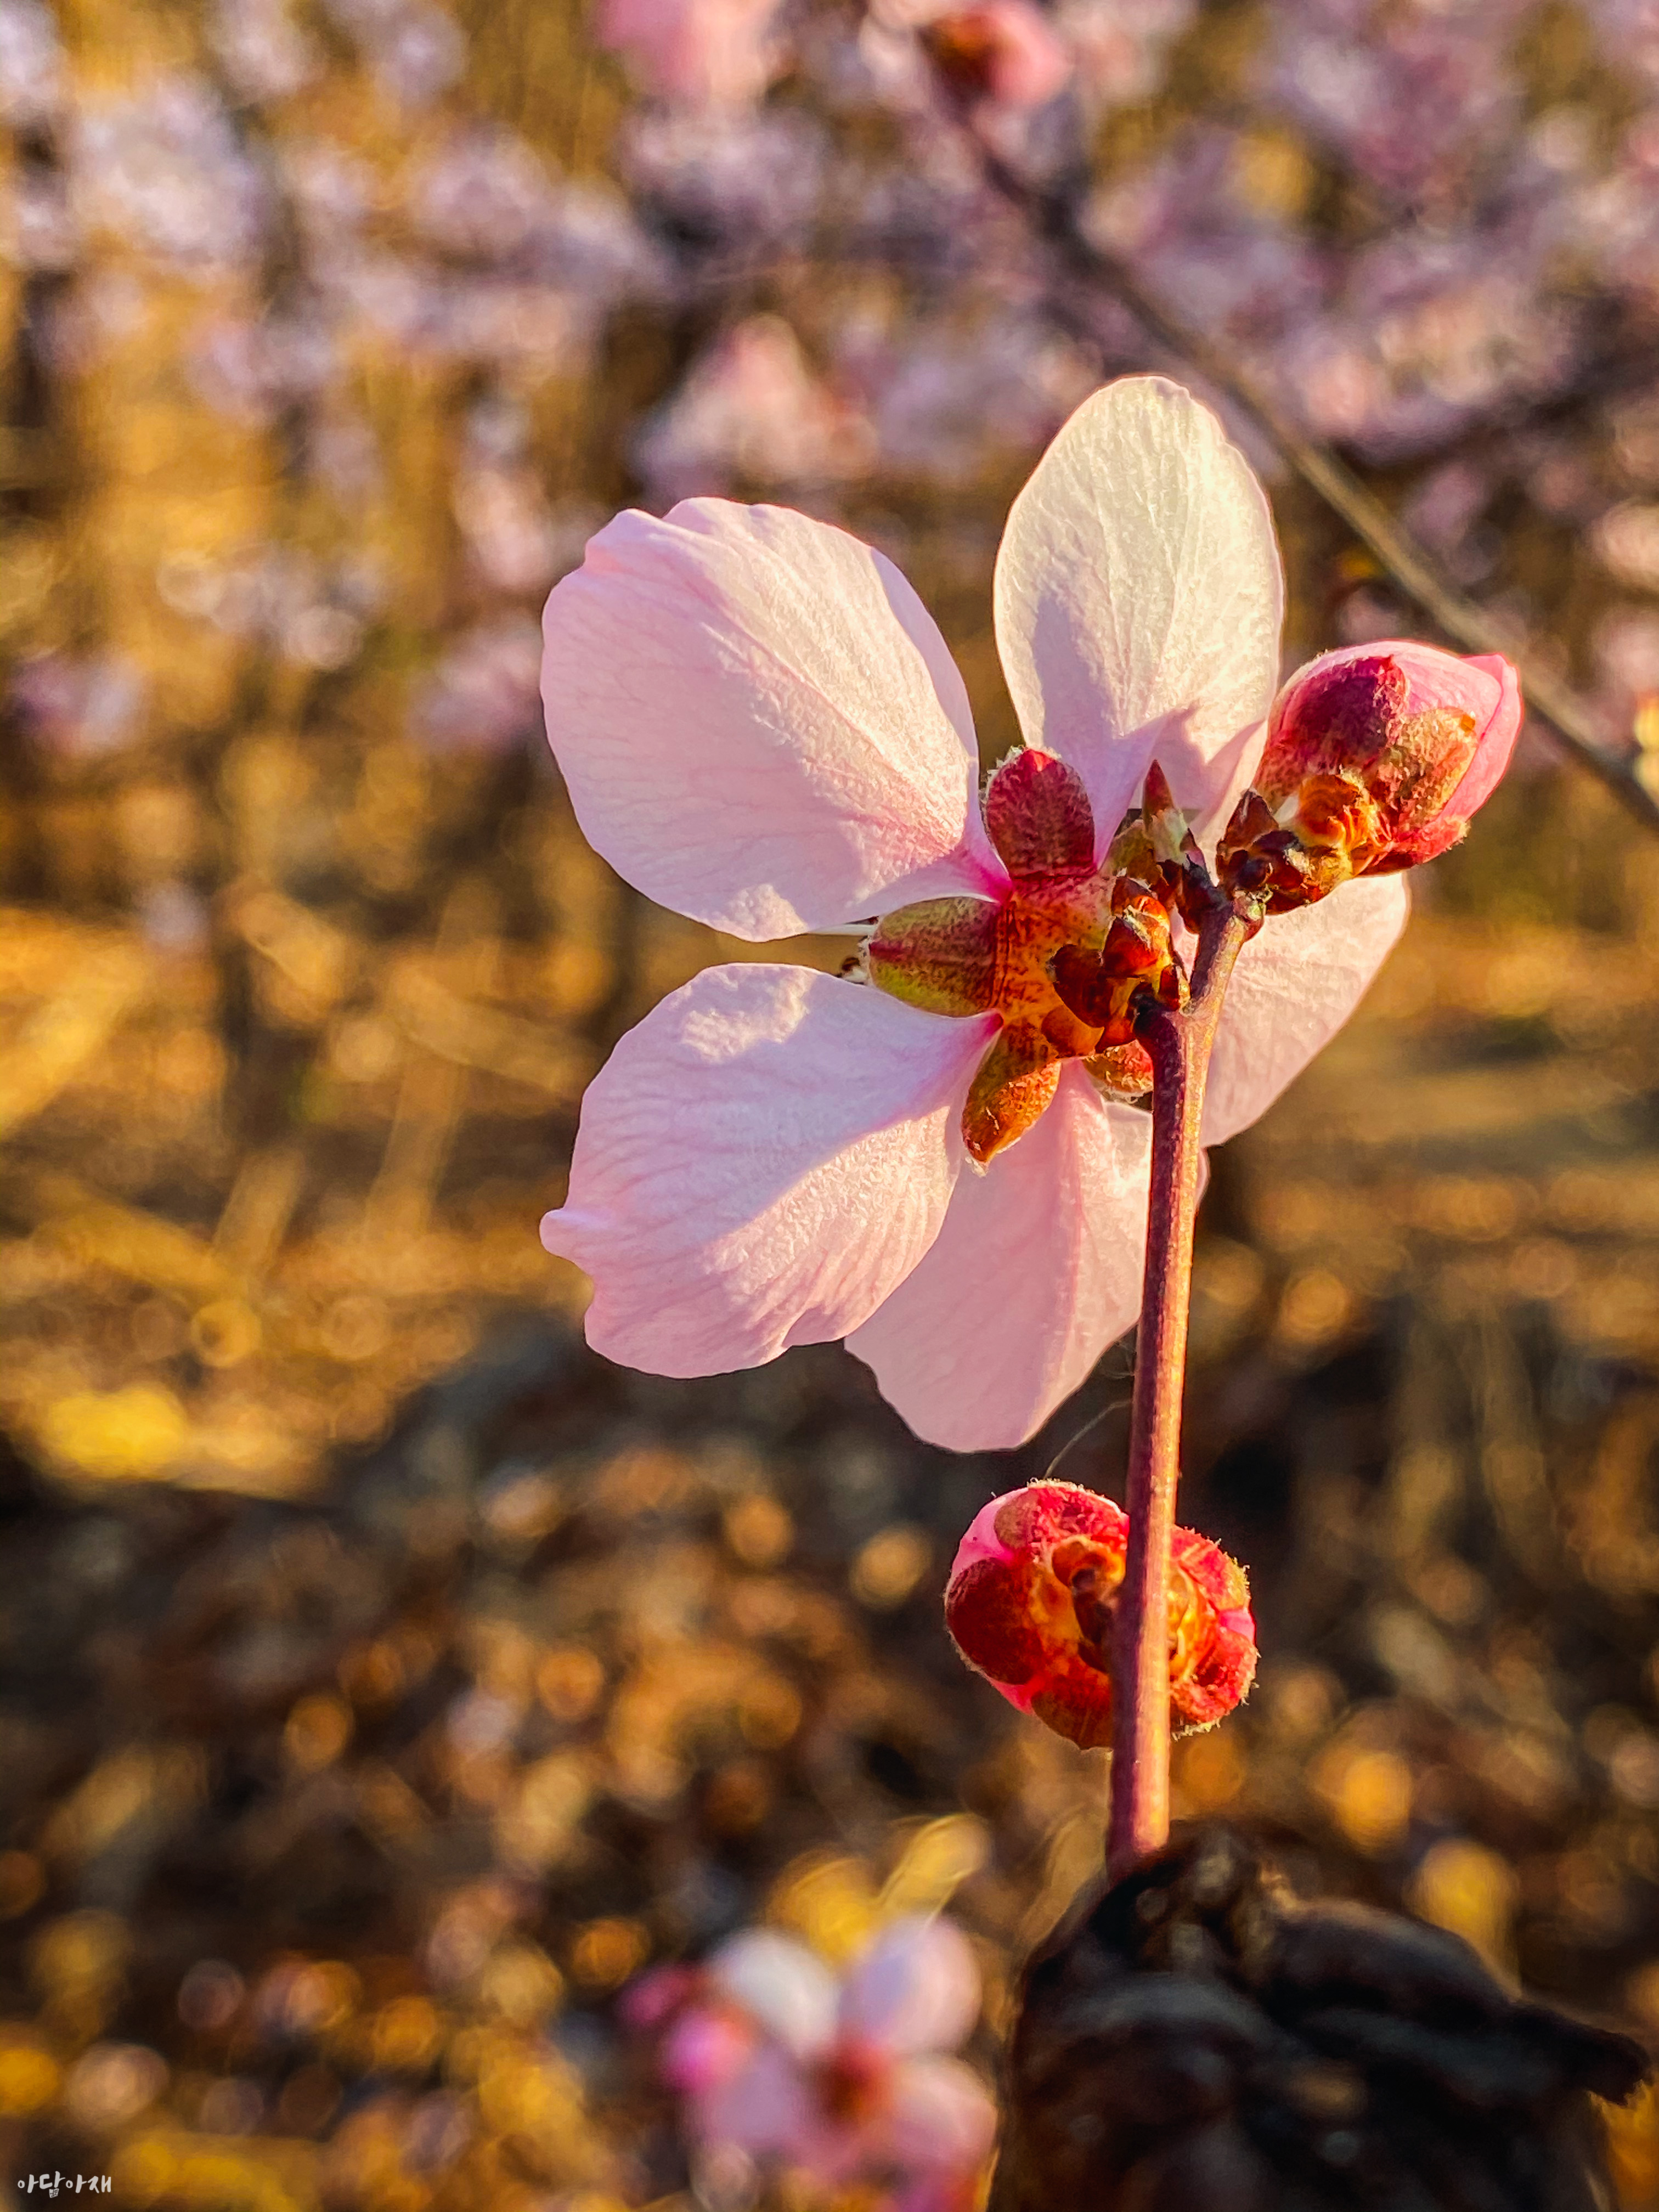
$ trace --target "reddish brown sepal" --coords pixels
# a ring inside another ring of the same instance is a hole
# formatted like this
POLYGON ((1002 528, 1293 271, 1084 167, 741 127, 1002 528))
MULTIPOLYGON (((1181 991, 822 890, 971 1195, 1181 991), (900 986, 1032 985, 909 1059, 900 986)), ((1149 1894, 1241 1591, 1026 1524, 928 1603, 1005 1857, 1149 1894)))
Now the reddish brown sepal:
POLYGON ((992 774, 986 789, 983 809, 987 830, 995 849, 1016 884, 1070 872, 1086 874, 1094 869, 1095 823, 1086 789, 1076 770, 1058 757, 1026 746, 1010 754, 992 774))

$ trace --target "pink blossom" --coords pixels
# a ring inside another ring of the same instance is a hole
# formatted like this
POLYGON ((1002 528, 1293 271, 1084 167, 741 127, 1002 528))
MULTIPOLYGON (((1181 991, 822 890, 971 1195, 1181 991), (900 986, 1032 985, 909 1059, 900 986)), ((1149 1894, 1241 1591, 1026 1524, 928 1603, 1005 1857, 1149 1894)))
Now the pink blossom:
POLYGON ((1038 107, 1059 93, 1072 76, 1073 59, 1045 15, 1027 0, 976 0, 976 4, 944 9, 932 15, 923 27, 923 42, 935 65, 957 89, 996 108, 1019 110, 1038 107))
MULTIPOLYGON (((987 825, 967 692, 936 627, 891 562, 845 532, 787 511, 704 500, 615 519, 548 602, 542 676, 548 728, 579 819, 593 845, 646 896, 731 934, 760 942, 878 916, 870 972, 885 988, 778 962, 712 968, 667 999, 620 1043, 587 1094, 565 1205, 545 1219, 544 1241, 594 1279, 587 1340, 615 1360, 679 1376, 759 1365, 793 1344, 845 1338, 917 1432, 956 1449, 1014 1445, 1036 1431, 1139 1310, 1150 1121, 1121 1098, 1122 1071, 1054 998, 1046 963, 1075 934, 1107 927, 1105 850, 1156 755, 1201 837, 1212 837, 1250 781, 1277 676, 1283 584, 1266 499, 1212 416, 1174 385, 1143 376, 1097 392, 1063 428, 1012 510, 997 564, 994 615, 1004 667, 1027 742, 992 781, 987 825), (1011 957, 984 957, 1000 931, 1011 957)), ((1404 925, 1405 888, 1395 876, 1361 883, 1264 929, 1241 957, 1215 1051, 1204 1132, 1217 1142, 1255 1119, 1346 1018, 1404 925)))
POLYGON ((775 31, 776 0, 598 0, 595 30, 600 45, 626 53, 642 83, 654 94, 691 106, 744 107, 756 100, 788 65, 788 53, 775 31))
POLYGON ((149 689, 143 672, 120 654, 110 651, 82 656, 50 651, 22 659, 12 676, 8 701, 21 726, 42 749, 71 758, 94 759, 121 750, 140 734, 149 689))
POLYGON ((529 615, 507 614, 477 625, 453 641, 415 697, 410 719, 416 732, 437 750, 501 751, 524 739, 534 727, 538 715, 536 633, 533 620, 529 615))
POLYGON ((664 2081, 684 2098, 687 2129, 705 2151, 738 2151, 756 2160, 801 2169, 830 2186, 893 2177, 916 2188, 973 2175, 990 2150, 995 2112, 981 2079, 951 2054, 969 2036, 980 2014, 980 1974, 967 1941, 949 1920, 914 1917, 890 1922, 870 1941, 841 1983, 817 1955, 789 1936, 765 1929, 747 1929, 717 1948, 690 1986, 658 1978, 644 2000, 627 2007, 634 2025, 664 2030, 658 2058, 664 2081))
POLYGON ((654 495, 669 498, 738 479, 791 486, 843 481, 868 467, 873 440, 860 415, 812 371, 793 332, 781 317, 752 316, 727 332, 696 362, 672 401, 648 421, 635 446, 635 459, 654 495))
POLYGON ((1188 27, 1196 11, 1195 0, 1061 0, 1056 12, 1057 27, 1073 53, 1077 76, 1087 100, 1094 106, 1108 109, 1152 98, 1159 89, 1164 75, 1166 50, 1188 27))

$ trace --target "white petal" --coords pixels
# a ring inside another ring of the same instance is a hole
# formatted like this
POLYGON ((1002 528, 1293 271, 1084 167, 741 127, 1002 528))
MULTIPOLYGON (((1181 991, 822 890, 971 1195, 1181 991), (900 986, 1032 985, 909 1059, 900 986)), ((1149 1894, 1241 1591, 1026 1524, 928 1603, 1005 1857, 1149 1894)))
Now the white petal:
POLYGON ((842 2033, 899 2055, 953 2049, 969 2035, 981 2011, 981 1987, 977 1962, 965 1936, 953 1923, 939 1917, 905 1916, 881 1929, 860 1954, 849 1973, 841 2000, 840 2023, 842 2033))
POLYGON ((938 629, 904 578, 887 558, 844 532, 781 508, 697 498, 679 503, 663 520, 633 510, 617 516, 590 542, 583 567, 555 586, 544 618, 543 688, 549 736, 585 835, 627 881, 659 902, 738 936, 760 941, 865 917, 924 896, 998 889, 1006 879, 985 837, 977 799, 978 762, 965 688, 938 629))
POLYGON ((689 2113, 695 2135, 711 2147, 732 2146, 757 2158, 780 2156, 795 2159, 815 2145, 823 2131, 818 2106, 808 2083, 787 2051, 775 2043, 760 2045, 734 2075, 688 2098, 689 2113))
POLYGON ((1204 1142, 1218 1143, 1255 1121, 1348 1018, 1400 936, 1410 909, 1406 876, 1402 873, 1359 878, 1344 885, 1323 900, 1290 914, 1270 917, 1241 954, 1228 988, 1210 1069, 1203 1121, 1204 1142))
POLYGON ((720 1946, 708 1960, 709 1979, 715 1988, 775 2038, 798 2059, 809 2059, 828 2048, 836 2027, 837 1985, 830 1968, 804 1944, 771 1929, 749 1929, 720 1946))
POLYGON ((872 1367, 881 1390, 920 1437, 956 1450, 1014 1447, 1030 1437, 1085 1377, 1103 1352, 1135 1319, 1140 1303, 1151 1125, 1149 1115, 1104 1103, 1078 1064, 1064 1069, 1054 1100, 1030 1131, 981 1170, 963 1170, 937 1241, 922 1261, 862 1327, 848 1337, 848 1347, 872 1367))
POLYGON ((895 2164, 909 2172, 940 2172, 971 2175, 990 2152, 996 2134, 997 2110, 984 2082, 961 2060, 939 2057, 921 2057, 902 2062, 894 2071, 884 2131, 884 2148, 895 2164))
POLYGON ((936 1237, 964 1156, 957 1126, 969 1079, 997 1025, 994 1015, 954 1021, 915 1010, 878 990, 797 967, 759 963, 708 969, 660 1004, 619 1042, 585 1097, 566 1206, 544 1219, 543 1241, 594 1279, 586 1339, 605 1357, 658 1374, 686 1376, 729 1371, 768 1361, 791 1344, 830 1340, 860 1324, 909 1272, 936 1237))
POLYGON ((1155 755, 1169 775, 1176 798, 1206 830, 1219 825, 1249 779, 1278 677, 1283 580, 1269 509, 1260 484, 1214 416, 1180 387, 1156 376, 1122 379, 1090 397, 1060 430, 1011 510, 994 576, 997 636, 1025 738, 1073 762, 1089 787, 1103 851, 1155 755))

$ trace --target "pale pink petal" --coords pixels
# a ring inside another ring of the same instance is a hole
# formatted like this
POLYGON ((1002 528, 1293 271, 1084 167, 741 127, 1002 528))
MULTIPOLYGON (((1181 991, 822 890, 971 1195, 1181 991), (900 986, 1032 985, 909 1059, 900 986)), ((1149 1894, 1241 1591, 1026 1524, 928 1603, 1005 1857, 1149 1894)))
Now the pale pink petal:
POLYGON ((617 2002, 618 2013, 627 2028, 636 2033, 648 2033, 660 2027, 695 1991, 698 1978, 694 1970, 680 1963, 665 1963, 651 1967, 628 1983, 617 2002))
POLYGON ((1319 902, 1269 919, 1241 954, 1229 987, 1212 1061, 1203 1120, 1204 1142, 1218 1143, 1255 1121, 1349 1018, 1404 928, 1410 902, 1403 873, 1351 881, 1319 902))
POLYGON ((879 991, 798 967, 760 964, 709 969, 661 1003, 619 1042, 586 1094, 565 1206, 544 1219, 543 1241, 594 1279, 586 1340, 606 1358, 659 1374, 687 1376, 763 1364, 791 1344, 831 1340, 860 1325, 914 1267, 936 1237, 964 1156, 957 1125, 969 1078, 997 1024, 994 1016, 952 1020, 920 1012, 879 991))
POLYGON ((710 1983, 720 1994, 744 2012, 798 2058, 809 2059, 827 2050, 835 2032, 838 1993, 835 1978, 823 1960, 804 1944, 775 1930, 751 1928, 720 1945, 708 1961, 710 1983))
POLYGON ((881 1929, 856 1960, 841 1995, 840 2030, 846 2038, 899 2055, 953 2049, 969 2035, 980 2013, 981 1979, 971 1947, 959 1928, 939 1917, 905 1916, 881 1929))
POLYGON ((1499 684, 1499 702, 1486 721, 1476 756, 1446 805, 1448 814, 1466 819, 1473 815, 1491 794, 1506 769, 1525 718, 1518 672, 1503 655, 1471 656, 1468 665, 1492 676, 1499 684))
POLYGON ((941 1233, 927 1256, 848 1343, 873 1370, 882 1392, 921 1437, 956 1450, 1013 1447, 1027 1439, 1084 1379, 1106 1347, 1133 1322, 1139 1307, 1151 1117, 1103 1101, 1079 1063, 1064 1069, 1054 1100, 1030 1131, 981 1170, 968 1168, 958 1181, 941 1233))
POLYGON ((778 2044, 761 2044, 736 2074, 687 2099, 687 2112, 693 2133, 705 2143, 732 2145, 757 2158, 781 2156, 797 2159, 818 2142, 823 2129, 810 2086, 788 2053, 778 2044))
POLYGON ((995 578, 996 635, 1025 739, 1070 760, 1088 783, 1103 853, 1155 754, 1169 775, 1176 799, 1206 830, 1220 826, 1248 781, 1278 676, 1283 581, 1267 501, 1242 454, 1228 442, 1218 420, 1182 388, 1158 377, 1124 378, 1090 397, 1063 427, 1012 507, 999 554, 995 578))
POLYGON ((757 2040, 756 2033, 728 2013, 690 2005, 675 2018, 664 2035, 659 2058, 659 2069, 665 2083, 681 2094, 704 2094, 733 2077, 746 2062, 757 2040))
POLYGON ((984 2082, 963 2061, 942 2057, 919 2057, 904 2061, 894 2069, 884 2130, 883 2149, 891 2162, 907 2172, 933 2171, 972 2173, 989 2154, 996 2134, 997 2110, 984 2082))
POLYGON ((785 509, 700 498, 680 502, 664 520, 633 510, 618 515, 589 543, 583 567, 555 586, 544 618, 543 687, 548 732, 584 834, 627 881, 659 902, 740 937, 760 941, 863 918, 927 896, 994 890, 1006 883, 980 822, 973 725, 963 684, 933 621, 893 563, 847 532, 785 509))

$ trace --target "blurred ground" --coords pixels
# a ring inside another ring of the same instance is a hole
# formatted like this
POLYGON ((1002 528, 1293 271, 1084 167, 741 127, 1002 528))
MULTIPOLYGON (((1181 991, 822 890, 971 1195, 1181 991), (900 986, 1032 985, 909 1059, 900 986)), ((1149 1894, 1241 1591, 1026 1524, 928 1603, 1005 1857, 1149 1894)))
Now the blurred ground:
MULTIPOLYGON (((745 956, 629 895, 582 844, 534 725, 534 605, 615 504, 708 488, 803 499, 894 550, 961 653, 990 760, 1012 734, 989 631, 988 572, 1005 507, 1049 427, 1100 374, 1164 362, 1109 314, 1082 349, 1022 246, 902 139, 811 68, 757 112, 783 149, 644 102, 563 7, 457 10, 336 6, 298 15, 301 61, 282 46, 283 9, 0 4, 9 367, 0 463, 0 641, 9 673, 0 775, 0 2164, 113 2175, 131 2205, 588 2212, 686 2199, 685 2151, 611 2001, 633 1974, 767 1913, 841 1959, 879 1917, 949 1901, 981 1948, 991 1998, 973 2057, 991 2067, 1017 1960, 1099 1860, 1102 1768, 1018 1719, 951 1655, 938 1601, 956 1538, 986 1496, 1046 1468, 1115 1490, 1127 1418, 1123 1348, 1024 1454, 958 1460, 918 1447, 836 1347, 693 1385, 619 1374, 581 1347, 579 1279, 539 1249, 587 1078, 630 1020, 707 959, 745 956), (828 234, 761 222, 826 114, 868 204, 825 155, 828 234), (521 133, 478 185, 480 122, 521 133), (882 355, 861 386, 839 327, 882 355)), ((1180 1804, 1260 1823, 1301 1883, 1410 1905, 1559 2000, 1659 2035, 1659 911, 1653 843, 1534 746, 1465 850, 1428 872, 1412 930, 1357 1022, 1261 1126, 1218 1156, 1202 1227, 1184 1510, 1249 1566, 1266 1660, 1249 1707, 1178 1754, 1180 1804)), ((1092 118, 1116 239, 1312 411, 1329 331, 1285 321, 1314 277, 1372 269, 1345 313, 1378 362, 1352 448, 1466 581, 1595 693, 1613 744, 1659 745, 1650 167, 1638 36, 1612 8, 1335 9, 1376 77, 1313 119, 1265 69, 1285 24, 1326 40, 1331 8, 1107 9, 1146 64, 1092 118), (1363 130, 1382 87, 1423 118, 1407 183, 1363 130), (1509 155, 1534 203, 1579 226, 1516 246, 1509 155), (1206 192, 1174 190, 1194 119, 1206 192)), ((1407 620, 1327 519, 1278 481, 1297 653, 1407 620)), ((1626 2212, 1659 2204, 1659 2107, 1613 2121, 1626 2212)))
MULTIPOLYGON (((765 1910, 843 1956, 878 1913, 951 1899, 988 1963, 988 2061, 1014 1964, 1098 1859, 1101 1765, 1019 1721, 957 1665, 940 1631, 938 1595, 957 1535, 987 1493, 1041 1469, 1096 1412, 1062 1471, 1114 1489, 1125 1444, 1121 1353, 1025 1454, 963 1460, 919 1448, 837 1347, 800 1352, 754 1375, 681 1385, 623 1374, 587 1355, 567 1318, 449 1280, 423 1326, 471 1308, 481 1345, 301 1499, 238 1498, 136 1464, 42 1476, 15 1461, 5 1492, 3 1761, 14 1848, 0 1861, 7 2008, 0 2099, 28 2130, 25 2166, 112 2170, 132 2202, 384 2204, 648 2202, 684 2186, 684 2156, 607 2001, 645 1961, 688 1954, 765 1910)), ((1180 1804, 1263 1822, 1301 1883, 1410 1904, 1566 2003, 1659 2031, 1659 1739, 1650 1458, 1659 1416, 1650 948, 1635 848, 1627 928, 1489 915, 1492 847, 1617 844, 1601 801, 1534 786, 1440 875, 1362 1018, 1259 1129, 1218 1158, 1200 1264, 1186 1511, 1249 1564, 1267 1661, 1249 1707, 1179 1755, 1180 1804)), ((180 1301, 179 1267, 155 1280, 137 1243, 119 1266, 82 1259, 126 1328, 180 1301)), ((1644 2112, 1620 2124, 1627 2204, 1655 2202, 1655 2140, 1644 2112)))

